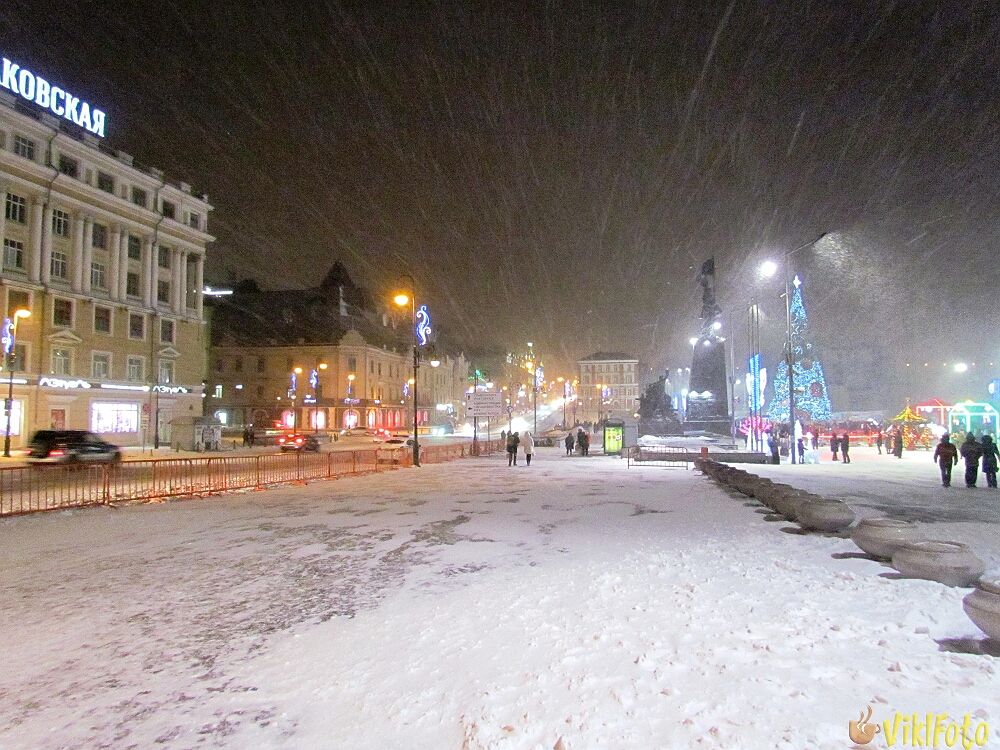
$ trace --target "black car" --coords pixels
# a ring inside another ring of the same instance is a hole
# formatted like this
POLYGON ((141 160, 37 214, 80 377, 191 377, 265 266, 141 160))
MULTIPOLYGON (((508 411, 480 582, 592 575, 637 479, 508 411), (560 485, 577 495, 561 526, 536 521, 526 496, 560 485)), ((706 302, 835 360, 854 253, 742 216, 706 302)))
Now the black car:
POLYGON ((121 459, 121 452, 118 446, 107 442, 90 432, 79 430, 41 430, 34 435, 29 444, 28 460, 35 463, 118 463, 121 459))

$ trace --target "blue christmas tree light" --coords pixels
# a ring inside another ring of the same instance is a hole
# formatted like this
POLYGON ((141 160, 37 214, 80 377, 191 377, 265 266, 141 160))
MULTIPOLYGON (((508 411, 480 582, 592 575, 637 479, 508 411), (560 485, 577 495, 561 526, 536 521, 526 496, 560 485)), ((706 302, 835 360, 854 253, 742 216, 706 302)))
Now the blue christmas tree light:
MULTIPOLYGON (((800 279, 796 276, 794 280, 794 290, 790 306, 796 417, 808 421, 829 421, 831 417, 831 407, 827 385, 822 367, 808 333, 808 322, 802 295, 800 279)), ((787 346, 786 342, 785 354, 778 365, 774 380, 774 396, 768 411, 768 417, 775 422, 789 422, 787 346)))

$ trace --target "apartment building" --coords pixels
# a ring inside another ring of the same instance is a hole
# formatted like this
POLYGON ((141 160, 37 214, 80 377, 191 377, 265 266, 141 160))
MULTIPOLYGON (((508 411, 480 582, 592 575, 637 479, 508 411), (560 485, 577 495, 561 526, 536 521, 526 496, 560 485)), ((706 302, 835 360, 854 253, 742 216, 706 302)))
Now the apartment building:
POLYGON ((630 418, 637 412, 640 387, 637 378, 638 360, 622 352, 597 352, 578 360, 579 396, 580 411, 577 416, 579 420, 597 422, 603 419, 617 419, 630 418))
MULTIPOLYGON (((231 427, 252 424, 259 428, 285 427, 321 431, 360 428, 411 429, 413 417, 412 341, 409 317, 379 311, 362 288, 355 286, 339 262, 317 288, 285 290, 240 290, 212 301, 210 367, 205 411, 231 427)), ((422 427, 444 426, 463 413, 463 400, 470 370, 466 357, 433 347, 422 349, 416 386, 418 422, 422 427)))
POLYGON ((169 184, 160 170, 139 168, 128 153, 112 150, 97 138, 0 90, 0 237, 3 247, 0 298, 8 319, 19 309, 30 310, 30 317, 18 319, 15 345, 2 377, 15 391, 9 413, 12 444, 22 446, 35 430, 46 428, 87 429, 123 446, 169 442, 171 418, 201 414, 207 345, 202 296, 205 252, 213 237, 208 234, 208 196, 194 194, 187 183, 169 184))

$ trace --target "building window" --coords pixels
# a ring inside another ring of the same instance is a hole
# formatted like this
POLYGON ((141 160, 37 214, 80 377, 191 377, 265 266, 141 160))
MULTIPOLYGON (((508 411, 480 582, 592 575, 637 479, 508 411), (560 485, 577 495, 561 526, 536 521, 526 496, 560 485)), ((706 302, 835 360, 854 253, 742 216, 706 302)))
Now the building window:
POLYGON ((158 265, 160 268, 169 269, 171 266, 171 253, 170 248, 164 247, 158 247, 158 265))
POLYGON ((15 344, 11 354, 9 364, 11 371, 28 371, 28 363, 27 348, 25 344, 15 344))
POLYGON ((161 321, 161 326, 160 339, 161 343, 170 344, 175 344, 175 326, 174 321, 165 319, 161 321))
POLYGON ((68 259, 65 253, 58 251, 51 252, 50 269, 51 277, 59 279, 66 279, 68 276, 68 259))
POLYGON ((103 402, 96 402, 91 404, 91 431, 95 433, 136 433, 139 429, 139 403, 103 402))
POLYGON ((101 249, 107 249, 107 227, 97 223, 92 224, 92 243, 93 247, 101 249))
POLYGON ((162 213, 165 218, 175 219, 176 213, 176 205, 168 201, 164 200, 162 203, 162 213))
POLYGON ((140 238, 132 235, 128 235, 127 244, 128 259, 133 260, 141 260, 141 242, 140 238))
POLYGON ((348 368, 349 373, 355 373, 357 370, 357 361, 356 357, 348 357, 348 368))
POLYGON ((5 214, 6 220, 22 224, 26 224, 27 210, 26 198, 9 193, 8 192, 5 207, 5 214))
POLYGON ((233 364, 232 368, 233 372, 238 373, 242 372, 243 361, 241 357, 237 357, 233 359, 233 364))
POLYGON ((264 391, 264 390, 263 386, 257 386, 256 389, 256 393, 257 397, 263 397, 264 391))
POLYGON ((91 267, 91 287, 100 290, 107 290, 106 271, 106 266, 102 263, 96 262, 92 262, 91 267))
POLYGON ((56 348, 52 350, 51 361, 51 370, 52 374, 63 376, 71 375, 71 354, 70 350, 63 348, 56 348))
POLYGON ((101 190, 108 193, 114 194, 115 183, 114 179, 111 175, 98 171, 97 180, 97 187, 101 190))
POLYGON ((189 226, 196 229, 201 229, 201 218, 199 214, 194 212, 189 213, 189 226))
POLYGON ((170 303, 170 282, 163 280, 157 280, 157 301, 161 303, 170 303))
POLYGON ((159 362, 159 383, 163 384, 167 384, 175 382, 174 371, 175 373, 174 361, 165 359, 161 359, 159 362))
POLYGON ((264 373, 266 369, 266 359, 263 357, 258 357, 256 367, 258 373, 264 373))
POLYGON ((223 385, 219 384, 214 385, 214 392, 213 394, 214 398, 221 399, 223 396, 223 385))
POLYGON ((14 135, 14 153, 22 157, 33 161, 35 158, 35 141, 20 135, 14 135))
POLYGON ((23 243, 21 242, 5 238, 3 244, 3 268, 6 270, 24 270, 24 250, 23 243))
POLYGON ((71 327, 73 320, 73 301, 60 298, 55 298, 53 305, 53 316, 52 321, 54 326, 65 327, 71 327))
POLYGON ((78 178, 79 172, 79 162, 72 158, 62 154, 59 155, 59 170, 61 173, 73 178, 78 178))
POLYGON ((129 356, 127 359, 126 374, 126 379, 131 382, 141 382, 144 378, 144 358, 137 356, 129 356))
POLYGON ((148 206, 148 199, 147 192, 140 188, 133 186, 131 190, 131 202, 136 205, 142 206, 144 208, 148 206))
POLYGON ((145 316, 140 314, 130 313, 129 316, 129 339, 140 340, 145 339, 145 316))
POLYGON ((19 309, 31 309, 31 296, 29 292, 12 289, 8 289, 7 300, 7 317, 13 318, 14 312, 19 309))
POLYGON ((52 230, 54 235, 68 237, 70 233, 70 217, 68 213, 58 209, 52 211, 52 230))
POLYGON ((374 374, 375 372, 375 362, 370 360, 369 365, 369 370, 370 374, 374 374))
POLYGON ((126 277, 126 292, 127 296, 137 298, 140 296, 140 277, 138 272, 128 271, 126 277))
POLYGON ((100 306, 94 306, 94 331, 98 333, 111 334, 112 330, 112 312, 111 308, 100 306))
POLYGON ((102 352, 92 352, 92 359, 91 377, 95 379, 109 379, 111 371, 111 354, 102 352))

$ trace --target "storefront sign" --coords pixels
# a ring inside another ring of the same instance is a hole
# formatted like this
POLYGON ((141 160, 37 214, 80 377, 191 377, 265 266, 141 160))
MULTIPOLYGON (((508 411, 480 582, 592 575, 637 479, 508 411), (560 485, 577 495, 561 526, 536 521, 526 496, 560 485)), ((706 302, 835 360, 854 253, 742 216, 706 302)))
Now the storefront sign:
POLYGON ((102 383, 99 388, 110 390, 132 391, 145 392, 150 391, 149 386, 139 385, 109 384, 102 383))
POLYGON ((185 394, 190 392, 190 389, 180 386, 157 385, 152 388, 153 392, 163 394, 185 394))
POLYGON ((45 376, 39 379, 38 386, 65 389, 89 389, 93 386, 89 382, 79 379, 65 379, 45 376))
POLYGON ((22 98, 50 111, 56 115, 64 118, 100 137, 105 137, 106 114, 87 103, 4 57, 0 85, 22 98))

